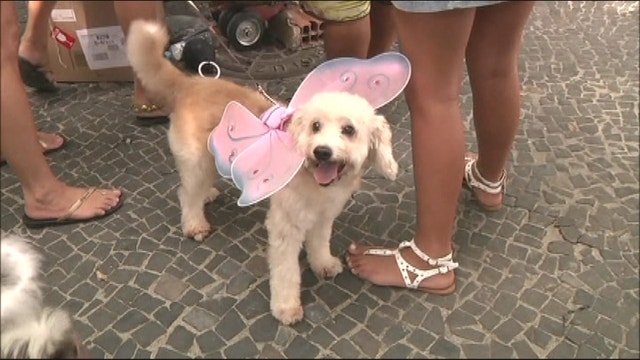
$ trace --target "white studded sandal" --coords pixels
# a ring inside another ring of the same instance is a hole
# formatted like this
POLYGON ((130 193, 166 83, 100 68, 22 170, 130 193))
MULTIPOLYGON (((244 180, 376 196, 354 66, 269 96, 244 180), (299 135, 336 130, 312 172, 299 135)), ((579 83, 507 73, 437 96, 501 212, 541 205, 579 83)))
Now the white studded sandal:
POLYGON ((366 255, 385 256, 395 256, 397 265, 401 273, 406 287, 412 289, 417 289, 425 292, 442 295, 450 294, 455 291, 455 282, 446 288, 438 289, 427 288, 419 286, 424 279, 440 274, 444 274, 457 268, 460 264, 452 261, 452 253, 440 258, 434 259, 430 257, 419 249, 416 245, 413 239, 411 240, 402 242, 396 250, 372 248, 366 250, 362 253, 366 255), (408 263, 401 255, 400 250, 409 247, 421 259, 436 268, 424 270, 416 268, 408 263), (409 274, 416 275, 412 282, 409 274))
MULTIPOLYGON (((502 193, 503 197, 506 190, 506 171, 503 171, 502 175, 497 182, 492 182, 484 178, 477 169, 476 165, 477 159, 470 157, 466 157, 465 169, 464 176, 465 184, 473 190, 475 188, 494 195, 502 193)), ((502 206, 502 200, 497 204, 488 204, 479 200, 478 201, 484 209, 488 211, 498 211, 502 206)))

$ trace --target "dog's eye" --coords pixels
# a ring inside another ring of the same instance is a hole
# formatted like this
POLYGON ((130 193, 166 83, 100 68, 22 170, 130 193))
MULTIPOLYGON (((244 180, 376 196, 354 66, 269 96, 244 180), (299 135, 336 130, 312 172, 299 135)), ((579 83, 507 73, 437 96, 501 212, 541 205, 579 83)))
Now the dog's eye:
POLYGON ((315 133, 319 132, 321 128, 321 123, 318 121, 314 121, 312 124, 312 131, 315 133))
POLYGON ((343 134, 350 137, 354 135, 355 133, 355 128, 351 125, 346 125, 342 127, 342 134, 343 134))

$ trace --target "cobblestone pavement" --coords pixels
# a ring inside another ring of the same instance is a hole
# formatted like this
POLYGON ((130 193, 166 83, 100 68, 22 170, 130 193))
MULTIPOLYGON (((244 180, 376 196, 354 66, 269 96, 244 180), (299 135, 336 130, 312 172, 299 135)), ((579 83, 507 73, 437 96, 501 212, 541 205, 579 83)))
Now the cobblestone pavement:
MULTIPOLYGON (((84 185, 112 184, 124 188, 127 202, 116 215, 91 223, 30 231, 21 225, 22 203, 19 183, 8 165, 1 168, 1 229, 32 237, 47 258, 44 269, 49 303, 61 305, 76 315, 78 329, 95 357, 226 357, 332 357, 462 357, 639 358, 638 71, 638 1, 632 2, 539 2, 529 24, 522 56, 524 112, 510 166, 505 209, 493 214, 483 213, 466 190, 461 198, 456 233, 458 291, 446 297, 373 286, 346 272, 329 281, 316 279, 303 259, 303 299, 306 313, 304 321, 292 327, 280 326, 268 312, 268 271, 265 260, 264 204, 242 209, 234 205, 238 192, 222 181, 223 194, 206 209, 218 230, 201 244, 182 238, 179 228, 178 179, 165 137, 166 126, 136 127, 129 110, 131 85, 72 84, 54 96, 31 94, 41 129, 62 132, 71 140, 64 150, 48 156, 55 171, 65 180, 84 185), (98 271, 108 276, 104 281, 96 277, 98 271)), ((350 240, 365 240, 372 244, 393 245, 412 237, 415 204, 410 157, 409 124, 405 102, 401 99, 382 109, 394 126, 395 153, 402 168, 398 181, 390 182, 371 176, 337 221, 333 238, 334 253, 343 255, 350 240)), ((289 97, 301 78, 264 82, 270 94, 289 97)), ((472 106, 469 90, 465 85, 464 108, 468 115, 472 106)), ((475 147, 470 116, 467 120, 469 147, 475 147)))

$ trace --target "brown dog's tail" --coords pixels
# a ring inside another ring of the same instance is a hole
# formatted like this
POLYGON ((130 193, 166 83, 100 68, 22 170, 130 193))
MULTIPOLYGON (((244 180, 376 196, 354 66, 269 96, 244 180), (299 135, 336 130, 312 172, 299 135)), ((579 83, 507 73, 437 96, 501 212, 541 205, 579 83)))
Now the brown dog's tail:
POLYGON ((164 55, 165 49, 169 41, 169 36, 166 27, 156 21, 142 20, 134 20, 130 26, 127 42, 127 49, 129 61, 135 74, 141 82, 143 87, 152 94, 157 97, 161 97, 166 104, 173 104, 175 91, 187 79, 187 75, 172 64, 164 55))

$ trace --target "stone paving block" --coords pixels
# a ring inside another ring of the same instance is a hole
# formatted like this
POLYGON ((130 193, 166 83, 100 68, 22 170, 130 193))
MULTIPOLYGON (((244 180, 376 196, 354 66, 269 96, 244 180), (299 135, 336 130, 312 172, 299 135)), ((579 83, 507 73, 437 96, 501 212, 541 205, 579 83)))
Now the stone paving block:
POLYGON ((331 344, 335 342, 336 338, 327 330, 321 326, 315 326, 309 333, 306 337, 312 343, 317 345, 322 348, 328 348, 331 344))
POLYGON ((163 346, 159 348, 155 356, 156 358, 173 359, 188 359, 191 358, 187 356, 183 353, 177 352, 171 349, 167 348, 163 346))
POLYGON ((331 332, 335 336, 339 338, 354 328, 357 324, 349 318, 341 314, 337 314, 337 315, 323 324, 325 328, 331 332))
POLYGON ((152 317, 166 328, 169 328, 184 311, 185 306, 179 303, 172 303, 169 305, 160 307, 153 313, 152 317))
POLYGON ((159 276, 150 272, 146 271, 139 271, 136 275, 134 280, 134 284, 138 287, 142 289, 147 289, 151 288, 152 284, 159 278, 159 276))
POLYGON ((561 341, 557 346, 553 348, 549 354, 550 357, 559 358, 574 358, 577 351, 577 347, 573 344, 567 341, 561 341))
POLYGON ((472 342, 480 343, 484 341, 486 337, 486 333, 483 332, 470 327, 465 328, 456 328, 451 330, 451 333, 457 336, 462 339, 471 341, 472 342))
POLYGON ((133 357, 135 353, 138 348, 136 343, 130 338, 128 338, 122 343, 114 353, 113 356, 115 358, 133 358, 133 357))
POLYGON ((250 288, 251 284, 253 284, 256 280, 255 276, 250 273, 246 271, 241 271, 231 278, 227 286, 227 292, 232 295, 238 295, 246 290, 250 288))
POLYGON ((379 358, 386 359, 393 359, 408 358, 412 351, 410 347, 404 344, 398 343, 388 348, 379 358))
POLYGON ((90 358, 95 359, 104 359, 105 357, 105 353, 103 350, 96 346, 94 346, 89 349, 90 357, 90 358))
POLYGON ((389 318, 398 319, 400 315, 400 309, 396 307, 389 304, 383 304, 378 307, 378 308, 376 312, 381 315, 385 316, 389 318))
MULTIPOLYGON (((224 348, 225 344, 226 344, 224 340, 214 332, 210 330, 196 337, 195 340, 201 352, 201 353, 209 355, 215 352, 217 352, 224 348)), ((216 358, 215 356, 211 358, 216 358)))
POLYGON ((115 321, 117 320, 119 316, 109 311, 102 307, 99 307, 92 312, 87 318, 90 324, 98 331, 103 331, 108 327, 112 326, 115 321))
POLYGON ((512 358, 514 355, 514 350, 512 347, 505 345, 498 341, 493 340, 488 344, 490 345, 491 355, 492 358, 512 358))
POLYGON ((172 301, 177 301, 186 289, 187 289, 188 285, 183 282, 179 279, 169 274, 164 274, 160 276, 160 277, 154 289, 154 292, 167 300, 172 301))
POLYGON ((244 329, 244 325, 243 321, 238 313, 235 309, 230 309, 220 320, 215 329, 218 334, 228 341, 238 334, 244 329))
POLYGON ((355 358, 359 356, 360 352, 351 342, 345 339, 340 339, 331 346, 329 350, 333 351, 339 358, 355 358))
POLYGON ((132 337, 142 349, 147 348, 158 338, 166 333, 166 330, 158 323, 154 321, 148 321, 141 327, 134 331, 131 335, 132 337))
POLYGON ((250 338, 245 336, 241 339, 235 343, 229 345, 224 351, 224 355, 229 358, 253 358, 257 357, 260 352, 256 345, 252 342, 250 338))
POLYGON ((489 344, 483 344, 465 343, 461 345, 462 353, 464 353, 466 358, 486 359, 491 358, 491 350, 489 344))
POLYGON ((407 337, 410 333, 410 329, 405 324, 401 323, 397 323, 390 326, 386 331, 381 339, 383 343, 389 346, 407 337))
POLYGON ((512 319, 507 319, 493 330, 493 332, 498 339, 504 343, 511 343, 513 339, 517 338, 519 334, 523 331, 522 325, 519 324, 516 320, 512 319))
POLYGON ((237 299, 227 296, 219 296, 212 299, 206 299, 201 302, 199 306, 208 311, 218 316, 222 316, 228 312, 231 308, 237 301, 237 299))
POLYGON ((122 338, 114 331, 108 328, 106 331, 99 335, 95 338, 94 343, 102 348, 105 352, 110 353, 115 353, 117 349, 118 349, 122 342, 122 338))
POLYGON ((263 347, 259 357, 262 358, 273 359, 271 358, 280 359, 285 358, 285 356, 279 351, 269 344, 265 344, 263 347))
POLYGON ((120 317, 117 321, 113 323, 113 329, 121 333, 127 333, 141 326, 149 321, 149 318, 139 311, 135 309, 131 309, 120 317))
POLYGON ((213 328, 217 322, 218 318, 214 316, 198 307, 193 307, 184 317, 184 321, 199 332, 209 329, 213 328))
POLYGON ((173 329, 169 336, 167 340, 167 344, 172 348, 183 354, 188 353, 194 341, 194 334, 190 331, 184 327, 179 325, 173 329))
POLYGON ((320 351, 318 347, 308 341, 308 340, 301 336, 295 336, 291 342, 282 353, 288 358, 294 358, 298 359, 307 358, 314 358, 318 355, 320 351))
POLYGON ((131 303, 132 307, 139 310, 148 315, 150 315, 165 303, 164 301, 160 299, 146 293, 142 293, 131 303))

